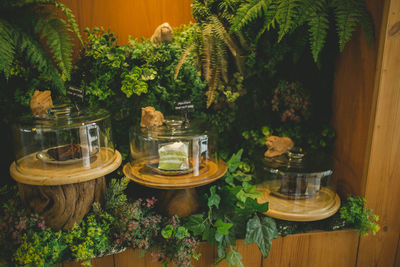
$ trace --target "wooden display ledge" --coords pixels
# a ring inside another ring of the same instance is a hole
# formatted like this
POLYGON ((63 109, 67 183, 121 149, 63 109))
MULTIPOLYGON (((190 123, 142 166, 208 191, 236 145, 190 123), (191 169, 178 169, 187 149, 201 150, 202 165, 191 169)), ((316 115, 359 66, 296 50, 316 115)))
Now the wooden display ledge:
MULTIPOLYGON (((325 232, 316 232, 292 235, 277 238, 273 240, 271 250, 269 256, 263 260, 258 248, 255 244, 245 245, 243 240, 238 240, 235 248, 240 252, 243 257, 242 261, 245 267, 256 267, 260 266, 279 267, 295 266, 296 267, 354 267, 356 264, 357 251, 359 236, 356 230, 341 230, 343 231, 325 232)), ((143 257, 140 256, 141 250, 137 250, 129 249, 121 253, 92 260, 92 267, 107 267, 111 266, 118 267, 158 267, 162 265, 157 262, 153 262, 150 254, 147 254, 143 257)), ((197 251, 202 254, 199 260, 193 260, 194 267, 212 267, 217 257, 217 252, 216 247, 205 242, 201 242, 197 251)), ((68 262, 61 264, 55 266, 59 267, 76 267, 81 265, 77 262, 68 262)), ((224 261, 217 265, 223 267, 228 267, 227 262, 224 261)))
POLYGON ((44 163, 36 157, 36 153, 33 153, 19 160, 18 167, 14 160, 10 168, 10 174, 17 182, 32 185, 61 185, 85 182, 101 177, 113 171, 119 167, 122 161, 122 158, 119 152, 110 148, 101 147, 99 151, 95 156, 90 163, 90 167, 84 167, 81 162, 68 165, 61 165, 44 163))

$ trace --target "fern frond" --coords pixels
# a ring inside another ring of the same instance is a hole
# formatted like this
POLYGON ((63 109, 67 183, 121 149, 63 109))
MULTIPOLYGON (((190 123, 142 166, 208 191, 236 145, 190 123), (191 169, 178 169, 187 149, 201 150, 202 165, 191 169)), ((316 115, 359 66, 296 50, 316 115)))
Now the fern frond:
POLYGON ((231 27, 231 32, 234 32, 239 31, 245 26, 256 19, 262 16, 264 12, 267 8, 266 3, 269 0, 250 0, 250 1, 241 5, 237 11, 236 17, 235 18, 231 27))
POLYGON ((23 56, 30 66, 33 66, 38 69, 38 71, 42 73, 45 78, 51 83, 54 88, 64 94, 65 94, 65 90, 64 83, 61 78, 56 69, 52 63, 50 58, 47 52, 43 48, 41 44, 29 35, 23 31, 19 29, 15 29, 13 33, 15 38, 16 48, 16 54, 23 56))
POLYGON ((11 67, 14 60, 15 52, 15 42, 11 34, 12 28, 10 24, 5 21, 0 19, 0 72, 3 72, 6 78, 8 78, 10 74, 11 67))
POLYGON ((362 6, 358 0, 336 0, 332 2, 334 9, 335 14, 336 18, 336 26, 339 39, 339 50, 342 52, 346 43, 349 41, 355 28, 363 14, 363 10, 362 6))
POLYGON ((193 52, 195 48, 195 44, 192 42, 188 47, 184 49, 177 65, 175 69, 174 78, 174 80, 176 80, 179 74, 181 68, 183 64, 186 60, 189 54, 193 52))
POLYGON ((284 36, 295 28, 297 24, 298 14, 299 4, 298 0, 281 0, 277 8, 276 16, 276 20, 279 25, 278 40, 278 42, 280 42, 284 36))
POLYGON ((236 56, 238 53, 239 48, 238 47, 233 40, 229 34, 226 30, 224 26, 218 18, 214 15, 210 16, 210 23, 214 24, 213 25, 213 29, 215 33, 220 40, 223 40, 226 45, 230 50, 233 56, 236 56))
POLYGON ((45 40, 53 56, 54 60, 64 76, 69 79, 72 66, 72 55, 73 51, 72 49, 73 45, 71 36, 65 27, 65 22, 63 19, 52 17, 47 19, 43 26, 40 36, 41 36, 41 40, 45 40))
POLYGON ((59 10, 66 16, 68 23, 67 25, 66 23, 66 27, 70 26, 72 30, 72 32, 74 32, 81 43, 82 45, 83 43, 79 29, 78 25, 74 16, 71 10, 62 3, 54 0, 26 0, 24 1, 19 1, 21 6, 22 5, 36 5, 40 4, 45 5, 50 5, 54 6, 59 10))
POLYGON ((202 63, 202 67, 205 79, 206 79, 207 83, 211 83, 211 71, 212 73, 211 65, 213 49, 212 44, 212 28, 210 24, 205 24, 202 28, 202 37, 201 35, 202 40, 201 44, 202 44, 201 50, 202 57, 201 59, 202 63))
POLYGON ((67 20, 71 27, 73 32, 74 32, 81 43, 82 45, 83 43, 82 38, 80 33, 78 25, 76 21, 75 17, 70 9, 60 2, 54 1, 55 2, 55 6, 64 13, 67 18, 67 20))
POLYGON ((328 31, 329 26, 328 13, 327 8, 326 10, 325 0, 319 0, 315 1, 308 18, 309 31, 310 35, 310 41, 311 51, 315 62, 317 62, 318 58, 320 52, 324 46, 326 39, 328 31))

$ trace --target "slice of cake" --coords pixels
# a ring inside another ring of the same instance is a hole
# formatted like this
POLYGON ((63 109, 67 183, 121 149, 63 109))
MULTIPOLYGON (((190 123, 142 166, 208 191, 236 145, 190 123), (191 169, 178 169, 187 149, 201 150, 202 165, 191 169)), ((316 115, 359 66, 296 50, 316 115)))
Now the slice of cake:
POLYGON ((173 143, 165 144, 159 146, 159 164, 158 168, 164 170, 186 170, 189 168, 188 151, 188 144, 181 142, 175 142, 173 143))

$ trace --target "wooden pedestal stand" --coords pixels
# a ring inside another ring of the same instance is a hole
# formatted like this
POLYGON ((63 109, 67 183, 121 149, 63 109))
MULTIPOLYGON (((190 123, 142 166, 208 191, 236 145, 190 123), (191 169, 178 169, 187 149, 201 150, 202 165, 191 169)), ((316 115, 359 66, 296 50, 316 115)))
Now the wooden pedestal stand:
POLYGON ((258 202, 261 203, 269 202, 269 209, 265 214, 271 217, 284 220, 293 221, 312 221, 324 219, 331 216, 336 213, 340 206, 340 198, 334 191, 327 187, 322 187, 320 191, 314 196, 300 199, 288 199, 278 194, 274 194, 279 190, 279 183, 267 181, 257 185, 257 190, 263 194, 262 196, 258 198, 258 202), (276 188, 273 188, 274 184, 276 188))
POLYGON ((180 217, 186 217, 196 212, 198 205, 197 194, 195 188, 204 185, 208 184, 222 177, 227 172, 227 167, 224 161, 220 160, 217 162, 209 160, 200 166, 198 173, 191 172, 186 174, 178 175, 162 175, 157 173, 146 165, 147 162, 141 162, 134 165, 128 163, 124 166, 123 171, 126 176, 138 183, 147 187, 155 188, 164 190, 161 194, 159 201, 161 210, 167 215, 170 216, 178 215, 180 217))
POLYGON ((10 174, 18 183, 19 194, 23 204, 30 209, 44 217, 47 224, 55 230, 72 228, 75 223, 79 223, 82 219, 89 211, 94 202, 102 203, 104 201, 106 186, 105 175, 113 171, 119 167, 122 160, 119 152, 108 148, 100 148, 100 150, 95 156, 91 158, 89 167, 82 166, 82 162, 64 165, 60 164, 48 164, 36 158, 36 152, 18 160, 19 164, 13 162, 10 168, 10 174))

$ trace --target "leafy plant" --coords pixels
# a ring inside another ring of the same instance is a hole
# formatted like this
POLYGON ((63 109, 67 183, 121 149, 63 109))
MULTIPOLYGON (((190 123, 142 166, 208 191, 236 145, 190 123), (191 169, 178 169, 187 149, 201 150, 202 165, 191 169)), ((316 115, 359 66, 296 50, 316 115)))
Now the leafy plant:
POLYGON ((74 32, 80 40, 79 31, 73 15, 71 11, 61 3, 53 0, 38 0, 8 1, 1 1, 0 8, 0 52, 0 70, 8 79, 12 73, 12 69, 15 59, 26 60, 31 66, 35 66, 41 73, 48 75, 58 90, 63 86, 57 71, 51 61, 52 60, 56 63, 62 75, 68 80, 72 66, 72 45, 70 32, 74 32), (68 22, 56 15, 56 10, 62 11, 67 18, 68 22), (48 53, 42 43, 46 45, 51 52, 48 53))
POLYGON ((253 177, 249 172, 251 167, 240 160, 243 152, 242 150, 232 156, 228 162, 228 171, 222 181, 210 187, 209 191, 205 196, 205 204, 204 208, 209 210, 203 214, 198 214, 190 216, 186 219, 184 226, 195 236, 201 237, 201 239, 212 244, 216 244, 218 248, 218 261, 226 259, 231 267, 233 265, 242 266, 240 261, 241 257, 238 251, 233 248, 238 238, 245 238, 246 245, 255 242, 258 246, 264 257, 268 255, 272 239, 277 237, 277 232, 274 220, 269 218, 260 218, 259 213, 264 212, 268 210, 268 203, 262 204, 258 204, 256 199, 260 194, 251 183, 253 177))
POLYGON ((369 42, 373 40, 373 30, 372 21, 366 8, 364 0, 260 0, 249 0, 243 2, 238 9, 237 14, 231 28, 232 33, 242 30, 248 25, 255 22, 257 20, 262 19, 263 25, 257 33, 257 40, 265 31, 277 28, 278 43, 287 35, 293 32, 298 28, 307 24, 309 31, 309 40, 314 60, 317 61, 320 53, 325 44, 329 26, 329 13, 333 12, 336 19, 336 28, 338 36, 339 48, 341 52, 345 45, 350 39, 353 32, 358 24, 361 24, 369 42))
POLYGON ((366 202, 365 198, 357 197, 349 197, 344 205, 340 209, 340 217, 346 220, 347 223, 355 227, 361 235, 366 235, 371 232, 374 236, 378 232, 380 228, 378 224, 379 218, 378 216, 372 213, 372 209, 369 209, 365 207, 366 202))

